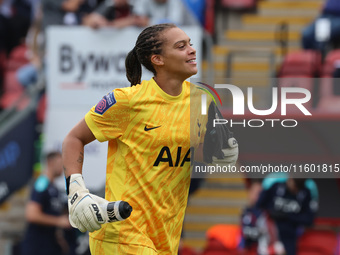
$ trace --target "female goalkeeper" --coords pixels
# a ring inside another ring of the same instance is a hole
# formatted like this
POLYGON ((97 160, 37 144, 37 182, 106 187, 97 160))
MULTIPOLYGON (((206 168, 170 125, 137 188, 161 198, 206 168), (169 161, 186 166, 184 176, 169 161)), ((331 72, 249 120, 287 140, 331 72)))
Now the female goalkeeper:
POLYGON ((196 52, 185 32, 173 24, 161 24, 145 28, 139 36, 133 49, 126 58, 126 73, 132 87, 116 89, 104 96, 68 134, 63 143, 63 161, 67 186, 71 224, 83 231, 90 231, 90 249, 92 254, 177 254, 187 200, 190 181, 190 153, 190 147, 197 147, 202 143, 205 130, 204 118, 199 114, 200 108, 190 109, 190 83, 184 80, 197 73, 196 52), (84 146, 96 139, 101 142, 108 141, 105 200, 89 193, 81 176, 84 153, 84 146), (121 215, 118 202, 111 208, 103 207, 110 201, 120 201, 127 201, 133 209, 130 217, 123 221, 129 214, 121 215), (151 80, 141 81, 141 64, 155 75, 151 80), (190 130, 190 119, 197 115, 193 121, 201 124, 190 130), (112 212, 106 214, 106 209, 112 212))

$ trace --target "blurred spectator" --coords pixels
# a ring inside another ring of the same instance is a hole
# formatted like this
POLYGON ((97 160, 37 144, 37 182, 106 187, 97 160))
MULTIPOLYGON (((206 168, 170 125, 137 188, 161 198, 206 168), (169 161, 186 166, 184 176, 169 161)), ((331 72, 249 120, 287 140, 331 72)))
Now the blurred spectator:
POLYGON ((249 185, 248 192, 248 200, 246 208, 242 211, 241 218, 242 242, 242 246, 247 254, 260 254, 275 255, 284 254, 284 249, 282 243, 278 240, 278 236, 276 227, 274 223, 268 216, 265 211, 255 206, 260 194, 262 190, 262 185, 261 180, 253 179, 249 185))
POLYGON ((132 14, 132 5, 130 5, 128 0, 113 0, 109 1, 104 1, 97 7, 95 11, 84 17, 82 21, 83 25, 95 28, 105 27, 108 26, 117 28, 121 28, 135 24, 134 23, 134 17, 130 14, 132 14))
POLYGON ((184 26, 199 25, 199 23, 193 15, 187 10, 185 6, 181 0, 138 0, 134 5, 133 12, 136 16, 135 25, 143 27, 160 23, 174 23, 178 26, 184 26))
POLYGON ((43 51, 42 46, 43 48, 43 37, 41 33, 42 17, 42 12, 39 4, 34 14, 34 19, 26 37, 27 57, 28 57, 30 63, 27 64, 18 69, 16 75, 19 83, 25 87, 36 83, 38 78, 38 73, 42 67, 43 51))
POLYGON ((304 49, 314 49, 322 51, 325 51, 328 43, 330 43, 336 46, 340 43, 340 0, 326 0, 322 10, 320 16, 304 29, 302 35, 302 45, 304 49), (326 22, 318 22, 322 19, 327 19, 326 22))
POLYGON ((26 217, 28 224, 22 247, 22 255, 56 255, 67 254, 67 243, 59 230, 71 228, 67 214, 62 214, 63 206, 61 196, 53 181, 63 173, 61 154, 58 152, 52 152, 46 155, 46 168, 42 175, 38 177, 32 189, 31 197, 26 206, 26 217))
POLYGON ((29 63, 25 65, 18 69, 16 75, 19 82, 22 86, 26 87, 37 82, 38 78, 38 72, 42 67, 42 55, 43 49, 42 51, 43 39, 41 33, 41 27, 42 15, 41 10, 39 7, 35 14, 35 18, 32 24, 26 37, 27 56, 29 60, 29 63))
POLYGON ((262 210, 255 207, 255 204, 258 199, 260 193, 262 189, 262 186, 260 181, 256 182, 251 182, 248 189, 247 193, 248 195, 248 199, 246 207, 242 212, 241 216, 242 238, 243 247, 248 251, 253 251, 254 253, 257 251, 257 247, 258 239, 260 235, 260 231, 257 222, 258 218, 262 216, 262 210))
POLYGON ((41 0, 42 5, 43 19, 43 30, 45 31, 48 26, 53 25, 77 25, 81 24, 82 18, 87 14, 91 12, 96 8, 97 4, 97 0, 41 0))
POLYGON ((300 227, 309 226, 313 223, 317 208, 317 201, 313 198, 313 194, 307 186, 306 179, 295 179, 290 177, 286 179, 282 178, 278 181, 272 178, 266 179, 263 183, 263 189, 256 204, 257 207, 265 210, 274 221, 277 227, 279 238, 283 244, 287 255, 296 255, 297 243, 300 227))
POLYGON ((24 66, 17 71, 17 80, 25 87, 36 83, 38 78, 38 73, 43 67, 45 40, 45 31, 48 26, 55 25, 77 25, 81 24, 82 17, 94 10, 97 4, 97 0, 41 0, 41 8, 37 8, 35 12, 34 21, 30 29, 26 39, 26 43, 29 49, 28 54, 30 61, 30 63, 24 66))
POLYGON ((30 58, 30 63, 25 65, 17 70, 17 78, 20 84, 25 87, 36 83, 38 78, 38 72, 40 69, 42 64, 40 58, 38 54, 33 53, 31 57, 30 58))
POLYGON ((129 5, 129 0, 114 0, 116 1, 102 3, 100 7, 93 13, 84 18, 83 24, 94 28, 105 27, 109 26, 117 28, 121 28, 131 26, 145 27, 151 25, 163 23, 174 23, 179 26, 199 25, 199 21, 189 11, 181 0, 141 0, 135 1, 133 5, 129 5))
POLYGON ((0 0, 0 51, 5 50, 8 56, 12 49, 17 46, 21 44, 26 36, 28 30, 32 19, 32 13, 33 5, 36 1, 24 0, 0 0))

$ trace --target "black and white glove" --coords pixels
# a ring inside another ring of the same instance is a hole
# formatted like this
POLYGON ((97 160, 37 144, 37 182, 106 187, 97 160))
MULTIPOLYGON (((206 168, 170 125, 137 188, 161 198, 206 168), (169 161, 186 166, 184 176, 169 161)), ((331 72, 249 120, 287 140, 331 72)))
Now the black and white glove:
POLYGON ((229 147, 221 149, 221 152, 219 157, 217 156, 212 156, 212 164, 225 165, 229 165, 234 166, 236 163, 238 158, 239 150, 237 140, 233 137, 232 137, 227 140, 227 142, 229 147))
POLYGON ((237 161, 239 153, 238 141, 234 138, 233 134, 226 125, 213 125, 215 119, 223 119, 222 115, 218 108, 212 102, 209 107, 208 114, 208 119, 206 127, 206 132, 204 140, 203 149, 204 162, 209 164, 230 165, 234 166, 237 161))
POLYGON ((66 181, 68 199, 69 217, 70 223, 74 228, 78 228, 82 233, 87 231, 92 232, 101 228, 101 225, 110 222, 120 221, 124 220, 130 216, 132 208, 126 201, 120 201, 110 202, 98 196, 91 194, 88 189, 86 189, 82 174, 72 174, 66 181))

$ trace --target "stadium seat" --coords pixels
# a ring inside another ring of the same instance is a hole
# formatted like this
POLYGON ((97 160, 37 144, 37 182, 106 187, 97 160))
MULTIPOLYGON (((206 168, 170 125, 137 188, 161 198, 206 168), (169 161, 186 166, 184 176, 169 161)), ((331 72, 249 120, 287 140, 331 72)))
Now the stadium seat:
MULTIPOLYGON (((23 93, 24 89, 18 81, 16 77, 16 72, 14 71, 7 71, 4 76, 4 80, 3 93, 0 99, 0 106, 3 110, 9 107, 15 103, 23 93)), ((21 107, 24 107, 28 103, 26 102, 20 102, 21 107)))
POLYGON ((338 50, 333 50, 328 53, 325 59, 324 65, 323 65, 321 77, 332 77, 335 69, 335 62, 338 60, 340 60, 340 49, 336 49, 338 50))
POLYGON ((29 63, 29 61, 27 57, 27 48, 25 44, 23 44, 14 48, 11 52, 8 58, 7 64, 6 71, 16 71, 16 70, 24 65, 29 63))
POLYGON ((238 247, 240 243, 241 237, 241 230, 239 225, 218 224, 208 229, 206 234, 208 241, 206 246, 202 254, 203 255, 236 255, 240 254, 238 247))
POLYGON ((185 246, 183 247, 179 250, 179 251, 178 255, 198 255, 198 253, 192 248, 185 246))
POLYGON ((340 112, 340 96, 334 93, 334 86, 335 86, 333 77, 335 69, 335 63, 340 60, 340 50, 338 49, 329 52, 326 57, 322 70, 320 84, 320 89, 319 94, 320 98, 317 106, 317 110, 321 112, 340 112))
POLYGON ((239 255, 242 253, 236 249, 229 249, 224 246, 219 240, 213 239, 209 239, 207 245, 202 254, 203 255, 239 255))
POLYGON ((328 230, 307 230, 301 237, 299 240, 298 245, 298 255, 334 255, 337 247, 337 236, 335 232, 328 230))
POLYGON ((287 77, 308 77, 312 78, 319 77, 322 65, 322 57, 320 52, 312 50, 301 50, 299 51, 291 52, 285 57, 281 66, 278 74, 278 78, 287 77))
POLYGON ((221 0, 221 5, 226 8, 236 10, 243 10, 252 9, 256 7, 257 0, 236 0, 238 1, 232 0, 221 0))
MULTIPOLYGON (((315 92, 316 80, 313 78, 319 77, 322 67, 322 56, 320 52, 312 50, 302 50, 289 53, 284 59, 278 73, 279 82, 278 87, 295 87, 304 88, 310 91, 313 97, 309 102, 303 105, 308 109, 312 109, 316 102, 317 98, 314 93, 315 92)), ((290 94, 290 98, 300 98, 305 96, 298 92, 295 96, 290 94)), ((287 112, 295 111, 298 109, 294 106, 288 106, 287 112)))

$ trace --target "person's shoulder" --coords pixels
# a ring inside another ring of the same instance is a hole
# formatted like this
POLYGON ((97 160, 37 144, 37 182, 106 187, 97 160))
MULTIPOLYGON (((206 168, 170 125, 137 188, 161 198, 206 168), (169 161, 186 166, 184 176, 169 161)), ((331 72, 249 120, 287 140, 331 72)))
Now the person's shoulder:
POLYGON ((200 95, 208 93, 206 92, 208 91, 204 88, 196 84, 192 83, 188 81, 184 81, 184 86, 185 86, 190 89, 191 96, 192 95, 200 95))
POLYGON ((114 97, 115 101, 127 100, 130 101, 132 97, 140 91, 142 86, 140 85, 142 84, 138 84, 136 85, 131 87, 127 87, 117 88, 115 89, 111 92, 109 93, 114 97))
POLYGON ((262 187, 264 190, 268 190, 274 187, 275 186, 279 185, 280 183, 284 183, 287 181, 288 177, 288 175, 284 173, 270 173, 272 174, 268 174, 266 178, 264 179, 262 183, 262 187))
POLYGON ((314 180, 310 179, 307 179, 305 182, 305 186, 310 192, 311 196, 313 200, 318 200, 319 197, 318 190, 317 186, 314 180))
POLYGON ((132 95, 136 93, 142 89, 143 89, 143 85, 150 81, 143 81, 139 84, 135 84, 137 85, 127 87, 117 88, 112 91, 116 94, 118 94, 128 96, 132 95))
POLYGON ((49 179, 44 175, 40 175, 42 176, 39 176, 35 182, 34 186, 34 190, 38 192, 42 192, 46 191, 50 183, 49 179))
POLYGON ((193 83, 186 80, 183 82, 185 85, 186 86, 188 86, 192 89, 198 89, 201 87, 198 85, 193 83))

